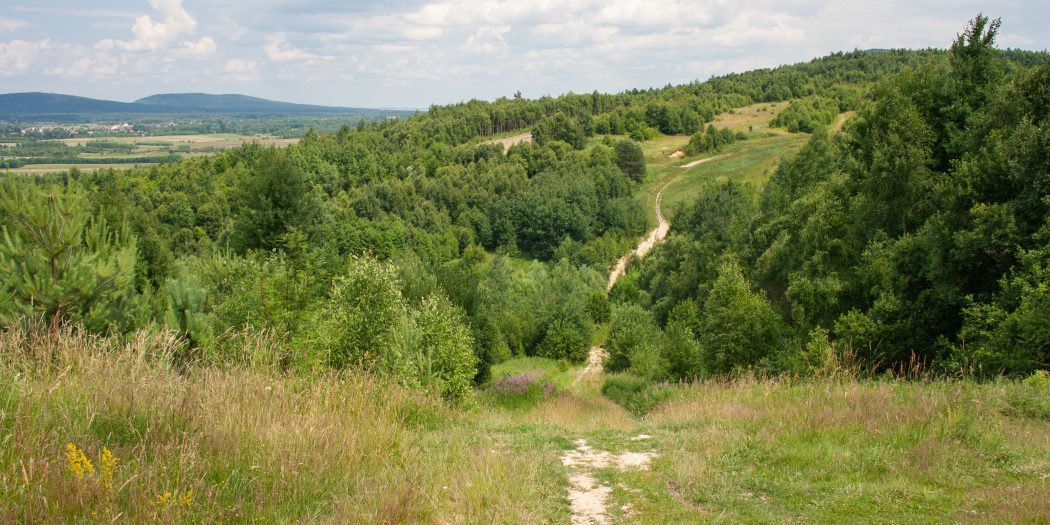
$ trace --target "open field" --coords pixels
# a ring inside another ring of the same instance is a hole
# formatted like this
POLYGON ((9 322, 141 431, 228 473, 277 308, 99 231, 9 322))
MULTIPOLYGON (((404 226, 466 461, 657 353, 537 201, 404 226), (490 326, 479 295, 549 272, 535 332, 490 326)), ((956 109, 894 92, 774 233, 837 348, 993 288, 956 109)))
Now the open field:
POLYGON ((136 167, 153 165, 153 163, 75 163, 71 164, 32 164, 6 170, 14 174, 40 174, 62 172, 75 168, 85 172, 92 172, 104 169, 124 170, 136 167))
POLYGON ((38 156, 15 156, 7 158, 32 163, 11 169, 11 173, 35 174, 69 170, 74 167, 83 171, 95 171, 108 168, 123 169, 150 164, 153 157, 159 162, 180 158, 209 155, 226 149, 237 148, 246 143, 258 143, 265 146, 284 147, 297 143, 299 138, 281 138, 267 135, 199 134, 195 135, 89 137, 37 141, 60 149, 59 155, 45 153, 38 156), (77 162, 77 159, 92 160, 101 163, 77 162))
POLYGON ((734 109, 718 115, 712 123, 718 129, 726 127, 734 131, 751 131, 758 132, 770 129, 769 123, 777 114, 788 106, 788 102, 770 102, 768 103, 758 103, 734 109))
POLYGON ((704 188, 713 182, 718 183, 731 180, 737 182, 758 185, 764 184, 785 155, 791 155, 798 151, 810 137, 805 134, 780 134, 754 138, 725 147, 719 154, 718 159, 689 168, 680 170, 681 174, 673 185, 666 190, 663 196, 664 212, 666 216, 677 207, 694 200, 704 188))
POLYGON ((56 141, 71 146, 79 146, 92 142, 109 142, 147 146, 176 146, 184 144, 188 144, 194 149, 208 148, 227 149, 240 146, 245 142, 256 142, 268 146, 272 145, 281 147, 296 143, 301 139, 295 138, 282 138, 266 135, 208 134, 191 135, 134 136, 100 137, 83 137, 63 139, 56 139, 56 141))

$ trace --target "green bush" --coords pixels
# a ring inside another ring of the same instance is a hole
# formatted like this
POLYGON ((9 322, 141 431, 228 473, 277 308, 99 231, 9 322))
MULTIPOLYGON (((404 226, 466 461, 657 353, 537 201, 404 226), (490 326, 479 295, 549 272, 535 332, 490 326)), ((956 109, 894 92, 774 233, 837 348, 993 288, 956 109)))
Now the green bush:
POLYGON ((1015 387, 1010 388, 1006 397, 1007 406, 1003 411, 1009 415, 1013 415, 1035 419, 1050 421, 1050 374, 1045 370, 1038 370, 1015 387))
POLYGON ((609 355, 605 362, 605 369, 612 372, 626 371, 632 364, 632 356, 637 352, 649 352, 645 349, 659 343, 661 333, 649 311, 635 304, 615 305, 612 312, 612 318, 609 337, 606 347, 609 355))
POLYGON ((402 379, 406 377, 407 362, 398 350, 401 346, 400 335, 401 322, 407 311, 393 267, 370 258, 354 259, 347 274, 335 279, 329 297, 320 308, 312 312, 296 343, 307 362, 324 363, 336 368, 355 366, 376 372, 392 374, 402 379))
POLYGON ((472 385, 475 374, 476 358, 474 354, 474 340, 459 311, 442 296, 431 296, 423 300, 419 312, 414 316, 415 328, 409 356, 416 364, 418 382, 423 386, 438 393, 446 400, 460 404, 465 402, 472 394, 472 385))
POLYGON ((737 263, 726 263, 720 268, 718 276, 704 305, 701 326, 700 342, 704 364, 710 374, 725 374, 756 365, 760 360, 777 350, 783 331, 783 320, 764 297, 753 291, 737 263))
POLYGON ((627 373, 608 374, 602 388, 602 394, 619 404, 632 413, 639 416, 648 413, 660 403, 671 398, 677 390, 672 386, 664 383, 655 383, 648 379, 627 373))

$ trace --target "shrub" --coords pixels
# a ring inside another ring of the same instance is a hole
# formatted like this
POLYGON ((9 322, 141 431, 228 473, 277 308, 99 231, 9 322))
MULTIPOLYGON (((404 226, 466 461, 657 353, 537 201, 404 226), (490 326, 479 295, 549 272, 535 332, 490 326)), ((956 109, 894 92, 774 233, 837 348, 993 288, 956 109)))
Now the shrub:
POLYGON ((35 187, 7 181, 0 192, 0 270, 0 319, 9 323, 20 316, 40 316, 47 320, 81 323, 91 331, 101 332, 113 329, 124 331, 136 328, 143 314, 134 288, 137 253, 135 240, 124 225, 110 226, 103 218, 92 215, 84 198, 77 190, 68 189, 48 193, 35 187))
POLYGON ((1050 373, 1044 370, 1038 370, 1015 387, 1009 390, 1006 398, 1007 406, 1004 410, 1005 414, 1050 421, 1050 373))
POLYGON ((782 319, 765 298, 752 291, 739 266, 734 263, 726 263, 720 268, 718 276, 704 305, 700 341, 704 364, 708 372, 715 374, 723 374, 755 365, 763 358, 777 349, 782 331, 782 319))
POLYGON ((336 368, 343 368, 354 365, 376 372, 391 373, 404 380, 407 364, 400 352, 399 330, 407 309, 400 292, 394 269, 389 265, 370 258, 360 258, 353 261, 347 275, 335 278, 329 298, 320 309, 313 312, 308 322, 308 328, 303 330, 297 344, 308 361, 325 363, 336 368))
POLYGON ((632 413, 639 416, 646 414, 662 402, 670 398, 676 391, 673 386, 663 383, 655 383, 645 378, 626 373, 607 375, 601 391, 607 397, 619 404, 632 413))
POLYGON ((652 345, 659 340, 660 332, 649 312, 636 304, 621 305, 613 307, 611 326, 607 347, 610 356, 605 362, 606 370, 614 372, 626 370, 632 365, 632 355, 647 345, 652 345))
POLYGON ((422 385, 438 393, 445 399, 454 403, 462 403, 468 399, 472 392, 472 382, 475 375, 476 358, 474 354, 474 339, 464 322, 461 313, 442 296, 430 296, 423 301, 415 320, 417 337, 413 339, 412 358, 416 364, 418 381, 422 385))

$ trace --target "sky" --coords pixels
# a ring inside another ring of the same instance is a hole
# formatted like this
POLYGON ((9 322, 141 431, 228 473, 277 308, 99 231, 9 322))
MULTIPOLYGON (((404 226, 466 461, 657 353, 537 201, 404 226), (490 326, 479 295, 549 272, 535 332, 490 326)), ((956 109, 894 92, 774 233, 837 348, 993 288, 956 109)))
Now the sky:
POLYGON ((520 91, 526 97, 654 87, 706 79, 710 76, 803 61, 833 52, 857 49, 946 47, 978 12, 1003 19, 998 46, 1040 50, 1050 49, 1050 1, 893 0, 877 2, 814 0, 392 0, 372 3, 353 0, 99 0, 88 2, 41 0, 4 0, 0 5, 0 92, 45 91, 128 102, 155 93, 186 92, 237 93, 293 102, 355 107, 422 108, 476 98, 490 100, 520 91))

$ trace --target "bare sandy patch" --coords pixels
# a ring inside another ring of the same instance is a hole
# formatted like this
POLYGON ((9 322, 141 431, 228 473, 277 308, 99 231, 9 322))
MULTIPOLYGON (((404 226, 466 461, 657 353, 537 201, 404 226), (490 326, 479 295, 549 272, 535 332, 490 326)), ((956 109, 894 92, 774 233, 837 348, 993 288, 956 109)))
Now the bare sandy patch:
POLYGON ((594 475, 594 470, 614 467, 621 471, 630 469, 647 470, 652 460, 658 455, 654 452, 625 452, 616 454, 596 449, 588 445, 586 439, 579 439, 575 441, 577 448, 564 453, 561 458, 563 465, 573 470, 569 477, 569 499, 572 511, 572 524, 577 525, 591 525, 608 524, 607 505, 612 489, 609 485, 598 482, 594 475))
POLYGON ((533 142, 533 137, 531 131, 517 135, 503 138, 484 141, 483 144, 500 144, 503 146, 504 154, 514 145, 524 142, 533 142))

